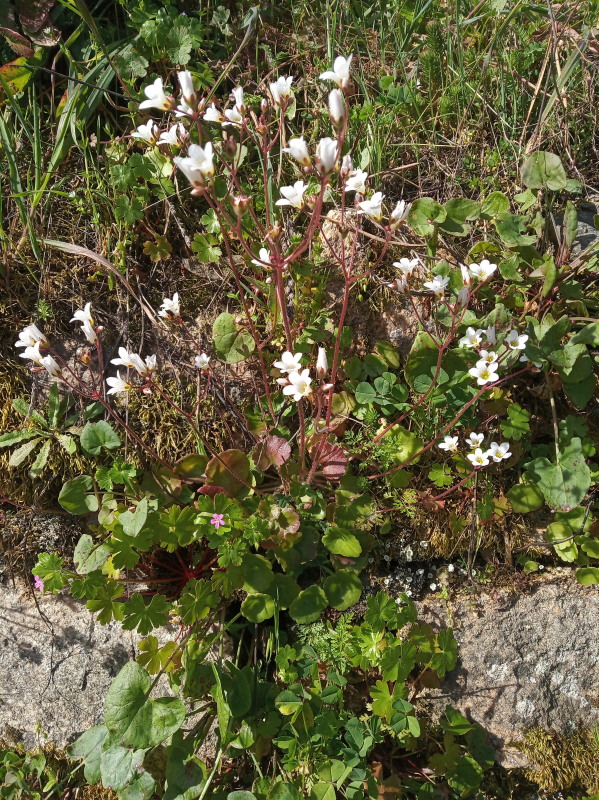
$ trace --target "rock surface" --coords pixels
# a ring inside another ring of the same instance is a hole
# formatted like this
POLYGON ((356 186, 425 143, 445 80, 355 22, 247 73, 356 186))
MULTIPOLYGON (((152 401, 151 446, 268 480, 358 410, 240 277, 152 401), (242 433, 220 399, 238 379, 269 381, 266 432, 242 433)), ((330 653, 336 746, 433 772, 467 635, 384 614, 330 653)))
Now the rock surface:
MULTIPOLYGON (((67 596, 37 595, 39 611, 33 599, 22 587, 0 586, 0 616, 2 620, 0 687, 0 738, 21 742, 29 749, 45 739, 64 747, 85 730, 103 721, 103 699, 111 683, 123 665, 135 655, 135 646, 140 637, 123 630, 118 622, 101 626, 83 604, 67 596)), ((153 632, 159 637, 163 632, 170 639, 170 631, 153 632)))
POLYGON ((430 621, 443 626, 452 625, 459 647, 459 660, 456 669, 446 676, 440 689, 427 691, 439 713, 449 703, 486 728, 505 767, 525 766, 525 762, 518 750, 509 746, 520 737, 522 729, 538 726, 562 733, 572 732, 580 723, 588 727, 599 724, 599 637, 596 630, 599 617, 599 587, 577 585, 572 577, 566 580, 545 580, 535 584, 529 592, 511 597, 485 594, 478 597, 461 599, 445 608, 437 601, 429 601, 421 605, 423 615, 430 621))

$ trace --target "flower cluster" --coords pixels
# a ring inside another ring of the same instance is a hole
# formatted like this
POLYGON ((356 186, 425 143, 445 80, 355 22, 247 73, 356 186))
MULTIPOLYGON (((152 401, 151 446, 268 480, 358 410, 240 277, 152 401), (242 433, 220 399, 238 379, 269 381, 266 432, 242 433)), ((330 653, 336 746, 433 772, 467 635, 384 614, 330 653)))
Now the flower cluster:
MULTIPOLYGON (((510 330, 503 339, 502 348, 499 353, 495 350, 481 349, 486 338, 486 346, 495 347, 497 343, 497 337, 494 325, 485 330, 468 327, 464 336, 460 338, 459 343, 461 347, 479 350, 478 354, 479 358, 474 366, 469 370, 469 374, 476 379, 478 385, 483 386, 489 383, 493 383, 499 379, 498 372, 502 360, 512 351, 524 350, 529 337, 525 334, 520 334, 514 329, 510 330)), ((527 360, 525 355, 520 360, 527 360)))
MULTIPOLYGON (((465 440, 471 451, 465 456, 471 463, 474 469, 487 466, 492 462, 498 463, 511 457, 512 454, 507 443, 500 443, 492 442, 486 452, 481 448, 484 438, 484 434, 480 433, 472 432, 465 440)), ((437 446, 448 453, 459 453, 459 436, 445 436, 444 441, 437 446)))
MULTIPOLYGON (((313 392, 311 372, 308 368, 302 369, 301 361, 302 353, 293 353, 286 350, 281 356, 280 360, 274 362, 273 366, 278 369, 283 376, 277 379, 277 383, 282 386, 283 395, 291 397, 296 403, 313 392)), ((318 348, 318 352, 315 369, 318 379, 323 382, 328 372, 328 363, 325 348, 318 348)), ((320 385, 321 390, 325 391, 331 388, 331 384, 320 385)))

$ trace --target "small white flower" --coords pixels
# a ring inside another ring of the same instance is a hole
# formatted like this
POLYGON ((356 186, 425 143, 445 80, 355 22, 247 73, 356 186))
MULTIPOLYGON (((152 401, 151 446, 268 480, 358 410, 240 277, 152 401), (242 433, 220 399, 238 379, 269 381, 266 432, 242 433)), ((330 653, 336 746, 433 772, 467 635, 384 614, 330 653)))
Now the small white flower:
POLYGON ((288 378, 289 384, 283 388, 283 394, 286 395, 291 396, 294 401, 298 402, 304 397, 310 394, 312 390, 311 385, 312 380, 309 374, 309 369, 305 369, 300 372, 293 372, 289 373, 288 378))
POLYGON ((28 325, 19 334, 18 340, 15 344, 15 348, 28 347, 32 346, 38 343, 42 346, 48 346, 48 341, 44 334, 39 330, 35 324, 28 325))
POLYGON ((245 109, 244 100, 244 91, 242 87, 236 87, 232 92, 236 108, 242 113, 245 109))
POLYGON ((524 350, 529 337, 525 334, 518 334, 518 330, 512 329, 514 330, 509 331, 507 335, 504 340, 504 344, 508 347, 513 350, 524 350))
POLYGON ((37 366, 42 366, 42 356, 40 352, 40 342, 36 341, 33 345, 28 345, 22 353, 19 353, 19 357, 33 361, 37 366))
POLYGON ((129 353, 124 347, 120 347, 118 352, 120 357, 111 360, 111 363, 118 366, 135 369, 138 374, 142 375, 146 374, 147 369, 141 357, 136 353, 129 353))
POLYGON ((346 88, 349 82, 350 67, 352 59, 352 54, 347 58, 339 55, 335 60, 333 66, 333 70, 322 73, 319 77, 322 81, 330 80, 334 81, 337 86, 341 89, 346 88))
POLYGON ((81 325, 81 331, 85 334, 87 341, 91 344, 96 344, 98 340, 98 337, 96 332, 92 325, 86 321, 81 325))
POLYGON ((447 567, 447 571, 451 573, 453 573, 455 570, 455 566, 452 564, 448 564, 447 567))
POLYGON ((299 163, 303 166, 310 166, 311 160, 306 143, 303 137, 291 138, 287 148, 283 148, 282 152, 287 153, 299 163))
POLYGON ((447 452, 454 453, 458 452, 458 436, 445 436, 444 441, 439 444, 438 447, 443 450, 447 452))
POLYGON ((282 355, 280 361, 275 361, 273 365, 283 373, 298 372, 301 368, 301 363, 302 353, 296 353, 294 354, 289 351, 285 351, 282 355))
POLYGON ((497 268, 497 264, 492 264, 488 259, 484 259, 478 264, 474 263, 469 265, 469 269, 472 275, 483 281, 487 280, 497 268))
POLYGON ((467 327, 466 335, 459 339, 459 343, 461 347, 478 348, 482 344, 484 332, 482 329, 475 329, 471 327, 467 327))
POLYGON ((176 319, 180 318, 180 306, 178 293, 175 293, 171 299, 167 298, 163 299, 162 304, 158 313, 158 316, 169 319, 176 319))
POLYGON ((433 293, 438 299, 442 299, 444 296, 446 288, 449 282, 449 277, 435 276, 432 281, 424 282, 423 286, 433 292, 433 293))
POLYGON ((234 107, 233 109, 225 110, 224 114, 226 121, 222 122, 222 126, 225 127, 231 125, 231 126, 240 127, 243 122, 243 117, 238 108, 234 107))
POLYGON ((437 587, 436 583, 431 583, 430 586, 431 591, 436 591, 437 587))
POLYGON ((163 82, 161 78, 157 78, 153 83, 143 89, 147 99, 140 103, 139 109, 154 108, 161 110, 169 110, 173 104, 172 98, 166 95, 164 91, 163 82))
POLYGON ((131 133, 131 137, 141 139, 151 144, 155 143, 159 134, 159 127, 152 121, 147 122, 149 123, 139 125, 137 129, 131 133))
POLYGON ((189 71, 185 70, 185 71, 178 72, 177 76, 183 97, 186 103, 190 105, 194 103, 196 99, 196 94, 194 89, 192 76, 189 71))
POLYGON ((155 371, 157 366, 157 357, 154 353, 153 355, 147 356, 145 360, 144 370, 143 375, 149 375, 155 371))
POLYGON ((366 190, 366 181, 368 178, 368 173, 358 169, 352 173, 350 177, 347 178, 345 185, 345 189, 347 192, 352 191, 358 192, 364 194, 366 190))
POLYGON ((489 449, 486 454, 488 456, 492 458, 494 462, 498 463, 502 460, 510 458, 512 454, 509 450, 509 443, 503 443, 499 444, 495 442, 492 442, 489 449))
POLYGON ((478 467, 487 466, 489 463, 488 453, 482 451, 481 448, 477 448, 473 453, 466 454, 469 461, 470 460, 474 467, 478 467))
POLYGON ((482 443, 484 439, 484 434, 480 434, 473 432, 466 438, 466 442, 471 448, 475 449, 479 447, 482 443))
POLYGON ((175 109, 175 117, 193 117, 196 111, 196 109, 187 103, 184 98, 181 98, 175 109))
POLYGON ((466 266, 461 264, 460 267, 463 285, 465 287, 469 287, 471 284, 472 278, 471 274, 469 270, 466 266))
POLYGON ((280 192, 283 197, 274 203, 279 206, 291 206, 297 209, 301 209, 303 205, 303 195, 308 187, 302 180, 298 180, 291 186, 281 187, 280 192))
POLYGON ((74 313, 74 317, 69 321, 73 322, 78 321, 82 323, 81 329, 90 343, 95 344, 98 340, 98 339, 95 329, 94 321, 91 315, 91 303, 88 302, 83 309, 79 309, 74 313))
POLYGON ((41 359, 40 364, 51 376, 59 378, 62 376, 61 368, 57 361, 51 356, 47 355, 41 359))
POLYGON ((195 357, 194 363, 196 368, 203 370, 207 369, 208 365, 210 361, 210 357, 203 353, 200 355, 195 357))
POLYGON ((400 270, 408 279, 411 276, 415 268, 418 266, 419 262, 418 258, 410 259, 406 258, 402 258, 397 262, 393 262, 393 266, 400 270))
POLYGON ((345 177, 350 174, 353 170, 353 164, 352 159, 350 153, 343 156, 342 160, 340 174, 345 177))
POLYGON ((397 203, 390 216, 390 222, 394 225, 398 225, 406 219, 412 205, 411 203, 407 203, 401 199, 397 203))
POLYGON ((291 77, 279 77, 276 82, 270 83, 269 88, 275 106, 280 106, 282 102, 288 100, 291 95, 291 85, 294 79, 295 78, 291 77))
POLYGON ((267 248, 260 248, 259 255, 258 259, 252 259, 251 263, 259 267, 262 267, 266 265, 271 265, 270 252, 267 248))
POLYGON ((329 137, 324 137, 319 142, 317 146, 316 153, 317 164, 319 168, 319 172, 323 175, 327 175, 334 170, 336 162, 338 149, 338 141, 329 137))
POLYGON ((129 391, 132 387, 130 383, 120 377, 120 373, 121 372, 117 371, 117 377, 109 377, 106 381, 107 385, 111 387, 107 393, 108 395, 123 392, 129 391))
POLYGON ((480 386, 497 381, 498 377, 497 372, 499 363, 495 362, 487 363, 484 359, 477 362, 476 366, 469 370, 470 375, 477 378, 477 384, 480 386))
POLYGON ((487 343, 490 345, 495 345, 497 340, 496 337, 496 333, 495 326, 489 326, 486 330, 485 334, 487 339, 487 343))
POLYGON ((206 184, 214 175, 213 152, 212 143, 208 141, 203 149, 200 145, 191 144, 188 149, 188 157, 175 157, 173 160, 175 164, 184 174, 195 190, 203 188, 206 184))
POLYGON ((457 295, 457 302, 460 307, 465 307, 468 301, 469 297, 469 290, 467 286, 463 286, 460 290, 457 295))
POLYGON ((225 118, 221 111, 217 108, 214 101, 206 110, 203 116, 203 121, 208 122, 221 123, 225 121, 225 118))
POLYGON ((325 348, 319 347, 318 352, 316 364, 316 373, 319 379, 323 379, 326 375, 328 371, 328 362, 325 348))
POLYGON ((328 103, 329 111, 332 122, 337 126, 344 119, 345 113, 345 103, 343 93, 338 89, 334 89, 329 93, 328 103))
POLYGON ((167 131, 160 133, 159 142, 173 146, 179 145, 186 132, 182 123, 178 123, 174 125, 167 131))
POLYGON ((484 363, 490 364, 497 360, 497 355, 495 351, 482 350, 479 352, 480 360, 486 362, 484 363))
POLYGON ((388 284, 388 288, 396 290, 402 293, 406 293, 408 286, 408 278, 404 273, 400 277, 396 278, 394 282, 390 284, 388 284))
POLYGON ((382 217, 382 202, 385 196, 380 192, 375 192, 370 199, 362 201, 358 204, 360 211, 357 213, 362 213, 376 221, 380 221, 382 217))

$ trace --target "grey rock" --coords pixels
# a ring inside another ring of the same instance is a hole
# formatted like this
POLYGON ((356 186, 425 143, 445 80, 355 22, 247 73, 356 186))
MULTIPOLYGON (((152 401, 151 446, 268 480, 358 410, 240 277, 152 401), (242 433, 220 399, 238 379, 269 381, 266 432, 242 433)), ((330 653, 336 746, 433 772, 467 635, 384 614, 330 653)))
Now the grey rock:
MULTIPOLYGON (((125 663, 134 657, 139 637, 122 629, 119 622, 101 626, 83 604, 66 595, 36 595, 37 602, 21 587, 0 586, 0 616, 2 620, 0 687, 0 738, 19 741, 29 748, 43 741, 52 741, 62 748, 73 741, 85 730, 103 721, 103 701, 109 686, 125 663)), ((160 639, 173 638, 177 631, 164 628, 153 633, 160 639)), ((162 694, 169 694, 165 683, 159 686, 162 694)))
POLYGON ((453 627, 460 651, 457 668, 447 675, 439 689, 426 690, 436 712, 440 714, 448 703, 487 729, 504 767, 524 766, 522 755, 509 745, 521 738, 523 729, 537 726, 560 733, 569 733, 579 725, 590 727, 599 724, 599 638, 596 633, 599 616, 599 586, 579 586, 572 578, 568 580, 541 580, 529 592, 511 596, 483 594, 476 598, 462 598, 444 608, 438 600, 427 601, 420 606, 423 616, 436 624, 453 627))

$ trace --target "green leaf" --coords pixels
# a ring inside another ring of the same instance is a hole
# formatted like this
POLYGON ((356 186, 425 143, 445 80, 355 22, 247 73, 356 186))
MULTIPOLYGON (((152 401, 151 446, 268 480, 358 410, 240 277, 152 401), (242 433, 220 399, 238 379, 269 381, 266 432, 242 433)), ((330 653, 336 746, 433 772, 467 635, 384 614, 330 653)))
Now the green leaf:
POLYGON ((244 580, 243 588, 247 592, 252 592, 261 593, 266 592, 272 583, 274 578, 271 562, 263 556, 252 553, 248 553, 244 555, 242 563, 242 572, 244 580))
POLYGON ((330 527, 322 539, 323 544, 331 553, 347 557, 357 557, 362 553, 362 548, 358 538, 347 529, 338 527, 330 527))
POLYGON ((525 246, 533 244, 536 240, 536 235, 531 235, 527 234, 527 225, 525 219, 520 216, 507 213, 495 218, 495 226, 498 234, 504 243, 508 246, 525 246))
POLYGON ((171 659, 178 647, 177 642, 170 640, 161 647, 156 636, 149 635, 138 643, 138 653, 136 661, 151 674, 154 675, 165 669, 166 673, 174 671, 175 663, 171 659))
POLYGON ((579 381, 569 382, 564 381, 563 386, 564 392, 577 408, 584 409, 590 400, 594 397, 596 389, 596 380, 595 375, 591 374, 579 381))
POLYGON ((248 484, 250 477, 250 463, 247 455, 241 450, 231 449, 223 452, 209 461, 206 467, 206 485, 223 487, 233 497, 245 487, 243 481, 248 484))
POLYGON ((276 573, 272 582, 266 592, 275 602, 278 609, 287 609, 299 594, 300 590, 299 586, 295 580, 291 575, 287 575, 280 573, 276 573))
POLYGON ((512 403, 507 410, 508 419, 499 423, 504 437, 519 441, 530 432, 530 422, 531 416, 530 412, 525 409, 517 403, 512 403))
MULTIPOLYGON (((572 336, 571 342, 574 344, 582 343, 594 347, 599 347, 599 322, 594 322, 586 325, 580 330, 572 336)), ((0 442, 1 442, 3 437, 0 437, 0 442)))
POLYGON ((508 197, 500 191, 494 191, 482 202, 481 209, 481 215, 485 218, 492 218, 508 213, 510 205, 508 197))
POLYGON ((454 479, 452 471, 447 464, 440 463, 433 465, 427 476, 436 486, 441 487, 452 485, 454 479))
POLYGON ((35 450, 37 446, 43 439, 41 436, 25 443, 15 450, 11 455, 8 464, 8 466, 12 468, 20 466, 31 454, 35 450))
POLYGON ((470 722, 467 718, 454 708, 448 705, 445 709, 444 713, 440 720, 441 726, 446 733, 452 733, 456 735, 464 735, 475 729, 475 724, 470 722))
POLYGON ((437 636, 437 644, 441 651, 434 653, 431 662, 431 668, 437 671, 438 675, 442 678, 446 672, 451 671, 456 666, 458 654, 458 650, 457 643, 454 637, 452 629, 444 629, 439 632, 437 636))
POLYGON ((316 620, 327 606, 328 602, 326 595, 322 588, 316 585, 313 585, 300 593, 290 606, 289 611, 290 616, 297 622, 301 624, 306 624, 316 620))
POLYGON ((560 158, 556 155, 550 152, 542 151, 537 151, 526 158, 521 170, 522 182, 530 189, 548 189, 552 191, 560 191, 565 189, 567 184, 567 176, 560 158))
POLYGON ((91 476, 83 475, 65 483, 60 492, 58 499, 59 504, 68 512, 75 515, 80 515, 98 511, 99 506, 97 496, 91 492, 93 488, 93 481, 91 476))
POLYGON ((119 620, 123 619, 124 609, 124 604, 121 602, 115 602, 115 598, 120 598, 123 594, 123 589, 120 583, 113 581, 106 581, 94 594, 93 598, 87 601, 86 606, 89 611, 98 614, 98 621, 103 625, 109 623, 112 619, 119 620))
POLYGON ((260 623, 273 617, 275 612, 275 602, 269 595, 260 593, 256 594, 249 594, 241 604, 241 613, 251 622, 260 623))
POLYGON ((576 560, 578 556, 578 548, 574 539, 570 538, 573 534, 572 528, 566 523, 562 521, 555 521, 547 527, 544 537, 546 541, 554 544, 554 548, 558 556, 565 562, 572 562, 576 560))
POLYGON ((165 625, 168 621, 168 613, 170 609, 170 604, 164 595, 157 594, 153 596, 150 602, 146 604, 143 598, 140 594, 134 594, 125 605, 124 616, 122 623, 123 630, 132 630, 137 629, 140 635, 144 636, 154 629, 165 625))
POLYGON ((109 731, 117 736, 130 747, 145 748, 156 746, 180 729, 186 717, 185 707, 181 699, 165 697, 149 701, 148 696, 152 682, 149 673, 135 662, 128 662, 121 670, 109 689, 104 702, 105 716, 105 723, 109 731))
POLYGON ((37 575, 44 583, 44 589, 53 593, 60 591, 68 582, 66 577, 62 571, 63 559, 54 553, 42 553, 38 555, 37 563, 32 571, 32 575, 37 575))
POLYGON ((50 439, 47 439, 40 449, 36 458, 29 471, 30 478, 36 478, 41 474, 47 463, 52 443, 50 439))
POLYGON ((517 484, 510 488, 506 494, 507 499, 510 501, 513 512, 522 514, 539 510, 544 505, 544 495, 535 484, 517 484))
POLYGON ((256 800, 255 796, 252 792, 244 790, 236 790, 227 794, 227 800, 256 800))
POLYGON ((199 261, 203 263, 209 263, 218 262, 222 255, 222 251, 216 244, 218 240, 211 234, 206 234, 196 233, 192 242, 191 248, 196 254, 199 261))
POLYGON ((388 721, 391 717, 394 710, 393 706, 394 702, 404 698, 406 690, 404 683, 396 682, 391 693, 388 683, 379 679, 370 690, 370 694, 372 698, 372 709, 373 713, 388 721))
POLYGON ((545 458, 537 458, 527 465, 527 473, 541 490, 549 506, 553 509, 567 511, 581 504, 591 484, 591 472, 585 461, 580 438, 576 437, 570 440, 567 451, 560 455, 559 463, 554 464, 545 458))
POLYGON ((206 455, 196 454, 188 454, 177 461, 174 466, 175 473, 187 480, 199 481, 203 479, 209 459, 206 455))
POLYGON ((244 328, 238 329, 231 314, 223 312, 215 320, 213 326, 213 336, 214 346, 218 357, 228 363, 238 363, 249 357, 255 350, 255 343, 249 331, 244 328))
POLYGON ((97 725, 87 730, 74 742, 68 748, 68 754, 71 759, 84 761, 84 776, 88 784, 93 785, 101 779, 100 764, 103 745, 109 735, 107 728, 103 725, 97 725))
POLYGON ((192 579, 187 583, 183 592, 179 600, 179 613, 182 618, 184 623, 188 626, 206 617, 211 609, 215 608, 219 601, 219 596, 213 590, 211 584, 203 580, 192 579))
POLYGON ((168 749, 168 759, 166 765, 166 790, 162 800, 197 800, 205 784, 206 776, 205 762, 199 760, 195 754, 197 747, 197 736, 192 733, 185 738, 180 730, 172 736, 172 741, 168 749))
POLYGON ((12 446, 22 441, 25 441, 35 437, 39 437, 39 431, 35 430, 17 430, 0 435, 0 448, 12 446))
POLYGON ((73 557, 76 569, 79 574, 87 574, 100 568, 111 555, 111 549, 106 545, 101 543, 97 545, 89 534, 83 534, 80 538, 75 549, 73 557))
POLYGON ((595 585, 599 584, 599 568, 595 567, 584 567, 576 571, 576 578, 578 582, 583 585, 595 585))
POLYGON ((127 535, 133 537, 137 536, 142 530, 147 521, 148 511, 148 498, 144 496, 138 503, 134 512, 128 510, 119 514, 119 522, 127 535))
POLYGON ((118 435, 107 421, 102 420, 96 423, 88 422, 81 433, 80 439, 82 448, 88 454, 98 455, 104 447, 108 451, 118 448, 122 443, 118 435))
POLYGON ((135 767, 141 766, 143 759, 143 751, 134 751, 121 746, 113 745, 103 750, 100 759, 100 768, 102 783, 105 788, 111 787, 113 789, 118 791, 122 790, 131 782, 135 775, 135 767))
POLYGON ((377 393, 374 387, 370 384, 365 382, 360 382, 356 388, 355 393, 355 399, 360 404, 371 404, 377 398, 377 393))
POLYGON ((344 611, 357 603, 360 599, 362 593, 363 587, 361 580, 354 571, 347 569, 341 569, 332 574, 324 581, 323 588, 328 600, 329 605, 339 611, 344 611))
POLYGON ((435 232, 435 223, 442 223, 446 218, 447 214, 444 208, 437 202, 431 198, 424 197, 414 201, 408 214, 407 221, 409 225, 415 233, 423 237, 430 236, 435 232))

